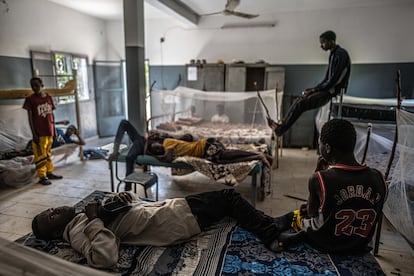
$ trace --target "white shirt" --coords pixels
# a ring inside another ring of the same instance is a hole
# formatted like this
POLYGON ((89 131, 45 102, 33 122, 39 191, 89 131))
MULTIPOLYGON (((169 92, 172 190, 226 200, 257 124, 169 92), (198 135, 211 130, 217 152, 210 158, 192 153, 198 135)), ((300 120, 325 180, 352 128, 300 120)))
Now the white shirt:
POLYGON ((218 115, 220 114, 215 114, 213 117, 212 115, 211 122, 220 123, 229 123, 229 118, 226 114, 218 115))

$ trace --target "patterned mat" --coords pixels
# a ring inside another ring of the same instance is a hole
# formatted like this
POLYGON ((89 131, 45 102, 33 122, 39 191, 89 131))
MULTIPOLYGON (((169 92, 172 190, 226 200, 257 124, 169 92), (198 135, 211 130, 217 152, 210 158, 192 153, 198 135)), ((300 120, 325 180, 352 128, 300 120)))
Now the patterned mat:
MULTIPOLYGON (((371 253, 357 256, 342 256, 323 254, 306 244, 300 245, 292 248, 288 251, 278 254, 269 251, 254 235, 235 225, 234 221, 229 219, 222 221, 213 227, 187 242, 178 245, 166 247, 142 246, 134 246, 122 245, 120 251, 120 257, 116 267, 108 271, 126 275, 284 275, 385 275, 371 253)), ((16 241, 23 244, 76 263, 86 265, 86 259, 72 249, 67 242, 59 241, 44 242, 35 238, 29 234, 16 241)), ((91 199, 102 198, 108 193, 96 191, 77 204, 79 208, 91 199)))

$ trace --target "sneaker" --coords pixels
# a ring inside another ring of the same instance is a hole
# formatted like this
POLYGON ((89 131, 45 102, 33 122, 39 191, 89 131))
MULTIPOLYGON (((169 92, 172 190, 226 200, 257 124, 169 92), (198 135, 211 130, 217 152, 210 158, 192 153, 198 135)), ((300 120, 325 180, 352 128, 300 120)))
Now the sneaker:
POLYGON ((50 179, 54 180, 57 179, 62 179, 63 177, 63 176, 52 174, 54 173, 47 173, 47 178, 50 179))
POLYGON ((38 183, 44 185, 50 185, 53 183, 46 177, 42 178, 41 178, 38 183))

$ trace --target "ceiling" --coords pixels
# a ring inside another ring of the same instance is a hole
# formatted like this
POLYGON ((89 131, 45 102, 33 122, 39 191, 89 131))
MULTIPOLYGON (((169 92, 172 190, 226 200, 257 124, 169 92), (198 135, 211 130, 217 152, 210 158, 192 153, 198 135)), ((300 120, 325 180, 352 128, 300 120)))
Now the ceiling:
MULTIPOLYGON (((413 0, 240 0, 240 3, 235 10, 237 11, 262 15, 284 12, 291 12, 315 10, 324 10, 346 8, 364 7, 388 5, 394 5, 400 3, 408 3, 413 0)), ((48 0, 54 3, 68 7, 86 14, 91 15, 106 20, 119 20, 123 17, 122 12, 123 0, 48 0)), ((226 0, 179 0, 199 14, 204 14, 222 11, 226 3, 226 0)), ((146 18, 165 18, 171 16, 171 13, 165 12, 165 9, 160 9, 160 3, 156 0, 145 0, 145 4, 144 9, 146 18)))

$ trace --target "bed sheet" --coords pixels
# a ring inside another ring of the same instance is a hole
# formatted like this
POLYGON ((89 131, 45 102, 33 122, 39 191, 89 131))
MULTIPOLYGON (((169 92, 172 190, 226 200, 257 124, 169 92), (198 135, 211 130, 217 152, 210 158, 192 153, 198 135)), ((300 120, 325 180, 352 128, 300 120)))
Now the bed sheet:
POLYGON ((272 140, 272 130, 267 125, 259 124, 217 124, 209 122, 201 122, 195 125, 186 125, 171 123, 168 125, 158 126, 157 130, 161 132, 168 133, 174 136, 179 136, 188 133, 192 134, 195 139, 198 140, 202 138, 207 138, 211 137, 216 138, 225 144, 265 144, 270 145, 272 140))

